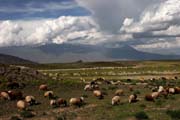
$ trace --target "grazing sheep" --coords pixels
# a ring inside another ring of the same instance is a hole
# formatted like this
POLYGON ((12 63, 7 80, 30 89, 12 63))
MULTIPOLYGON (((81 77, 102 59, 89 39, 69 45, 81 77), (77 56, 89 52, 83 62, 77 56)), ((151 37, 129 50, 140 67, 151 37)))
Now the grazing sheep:
POLYGON ((163 86, 159 86, 158 92, 160 93, 164 91, 165 90, 163 86))
POLYGON ((8 92, 1 92, 0 96, 1 96, 2 99, 6 100, 10 100, 10 96, 9 96, 8 92))
POLYGON ((173 88, 169 88, 168 92, 171 94, 175 94, 175 89, 173 88))
POLYGON ((18 100, 23 99, 23 95, 21 91, 8 91, 8 93, 10 97, 11 100, 18 100))
POLYGON ((82 97, 78 98, 71 98, 69 102, 71 104, 69 105, 74 105, 80 107, 84 102, 84 98, 82 97))
POLYGON ((129 103, 137 102, 137 95, 135 94, 133 94, 129 96, 129 103))
POLYGON ((98 97, 99 99, 103 99, 104 98, 102 92, 98 90, 94 90, 93 92, 94 96, 98 97))
POLYGON ((124 91, 121 89, 119 89, 115 91, 115 95, 118 96, 120 96, 124 94, 124 91))
POLYGON ((155 92, 151 93, 151 96, 155 99, 157 99, 159 97, 160 93, 158 92, 155 92))
POLYGON ((44 84, 43 84, 39 86, 39 90, 46 91, 48 90, 48 86, 44 84))
POLYGON ((175 87, 175 93, 178 94, 180 93, 180 88, 179 87, 175 87))
POLYGON ((65 99, 61 98, 57 99, 57 105, 59 106, 63 105, 65 108, 67 105, 67 101, 65 99))
POLYGON ((22 100, 19 100, 17 103, 17 108, 21 110, 25 110, 27 106, 26 102, 22 100))
POLYGON ((118 105, 120 102, 120 96, 114 96, 112 99, 112 105, 118 105))
POLYGON ((57 107, 57 101, 55 100, 50 100, 50 106, 55 107, 57 107))
POLYGON ((92 90, 92 86, 88 84, 89 85, 85 85, 84 90, 87 91, 91 91, 92 90))
POLYGON ((44 97, 54 98, 53 97, 54 95, 53 91, 47 91, 44 93, 44 97))
POLYGON ((148 101, 153 101, 154 103, 154 99, 151 94, 147 94, 146 96, 145 94, 145 100, 148 101))
POLYGON ((35 104, 36 101, 34 96, 27 96, 26 95, 25 100, 29 105, 31 105, 35 104))

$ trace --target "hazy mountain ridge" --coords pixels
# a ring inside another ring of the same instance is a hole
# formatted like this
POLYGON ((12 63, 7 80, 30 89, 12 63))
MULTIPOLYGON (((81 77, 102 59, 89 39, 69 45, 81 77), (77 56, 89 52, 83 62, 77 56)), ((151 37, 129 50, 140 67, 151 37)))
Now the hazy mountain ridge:
POLYGON ((25 46, 17 47, 4 47, 0 48, 0 53, 17 56, 21 58, 44 63, 72 62, 80 60, 89 61, 102 61, 121 60, 163 60, 176 59, 180 59, 180 55, 163 55, 138 51, 130 46, 126 45, 124 45, 117 47, 110 47, 95 45, 90 45, 70 44, 47 44, 42 46, 30 47, 25 46))

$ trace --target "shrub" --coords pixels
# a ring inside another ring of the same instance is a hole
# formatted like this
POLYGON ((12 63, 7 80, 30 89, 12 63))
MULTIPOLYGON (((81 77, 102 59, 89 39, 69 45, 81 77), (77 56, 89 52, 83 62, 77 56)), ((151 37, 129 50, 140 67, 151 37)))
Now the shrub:
POLYGON ((141 112, 137 112, 135 115, 136 119, 141 120, 148 120, 149 118, 147 114, 143 111, 139 111, 141 112))

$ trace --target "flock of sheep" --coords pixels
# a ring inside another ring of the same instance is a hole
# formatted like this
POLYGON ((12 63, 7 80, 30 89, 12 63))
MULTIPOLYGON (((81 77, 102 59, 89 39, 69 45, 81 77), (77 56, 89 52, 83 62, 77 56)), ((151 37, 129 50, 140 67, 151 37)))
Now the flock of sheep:
MULTIPOLYGON (((35 97, 31 95, 25 96, 22 95, 24 94, 20 91, 16 91, 10 90, 8 91, 3 91, 0 93, 0 97, 5 100, 18 100, 16 104, 17 108, 20 110, 25 110, 30 106, 37 104, 39 104, 38 103, 35 97)), ((156 101, 154 100, 161 96, 166 97, 170 94, 180 94, 180 87, 172 87, 162 86, 154 87, 154 88, 151 93, 145 95, 144 98, 147 101, 156 101)), ((39 90, 44 92, 44 99, 49 98, 49 102, 50 106, 55 107, 67 107, 68 105, 68 101, 63 98, 56 98, 53 91, 51 90, 49 90, 48 85, 44 84, 43 84, 39 86, 39 90)), ((92 94, 99 99, 104 99, 104 93, 101 91, 100 86, 102 81, 109 83, 107 82, 110 82, 102 78, 100 78, 95 80, 94 80, 86 84, 84 88, 84 91, 92 91, 92 94)), ((114 93, 114 95, 111 100, 111 104, 113 105, 117 105, 120 104, 121 100, 121 96, 124 94, 124 90, 122 89, 117 89, 114 93)), ((79 107, 85 103, 84 97, 78 97, 76 98, 70 98, 69 103, 69 105, 73 106, 77 106, 79 107)), ((133 103, 139 101, 138 96, 137 94, 131 94, 128 99, 129 104, 130 103, 133 103)), ((133 87, 131 85, 128 90, 133 91, 133 87)), ((11 84, 12 88, 14 86, 12 85, 17 85, 17 83, 15 84, 11 84)))

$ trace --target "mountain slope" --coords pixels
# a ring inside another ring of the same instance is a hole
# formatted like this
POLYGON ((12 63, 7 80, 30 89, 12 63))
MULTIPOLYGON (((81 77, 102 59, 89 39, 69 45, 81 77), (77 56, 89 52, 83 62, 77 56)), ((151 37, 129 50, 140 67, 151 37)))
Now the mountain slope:
POLYGON ((48 44, 40 46, 32 47, 23 46, 19 47, 8 47, 0 48, 0 53, 11 55, 14 55, 24 59, 27 59, 32 61, 36 61, 42 63, 51 63, 68 62, 72 62, 80 60, 87 61, 103 61, 122 60, 161 60, 180 59, 180 55, 163 55, 138 51, 130 46, 124 45, 117 47, 109 47, 94 45, 90 45, 70 44, 59 44, 61 45, 53 44, 48 44))
POLYGON ((0 64, 37 64, 34 62, 32 62, 28 60, 22 59, 18 57, 12 56, 10 55, 0 54, 0 64))

